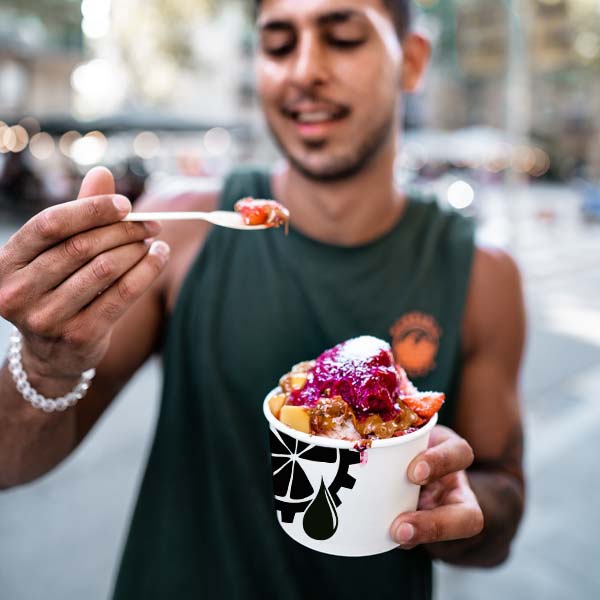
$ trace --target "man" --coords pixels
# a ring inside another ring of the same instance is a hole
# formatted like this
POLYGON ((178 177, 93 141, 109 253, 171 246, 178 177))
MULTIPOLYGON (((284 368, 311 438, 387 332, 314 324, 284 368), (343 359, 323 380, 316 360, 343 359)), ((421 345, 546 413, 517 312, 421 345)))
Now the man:
POLYGON ((166 204, 148 198, 139 209, 202 210, 229 208, 241 195, 272 196, 290 208, 293 226, 287 239, 281 232, 244 233, 180 223, 163 227, 161 242, 143 241, 158 234, 159 225, 119 223, 131 208, 125 199, 114 195, 112 176, 100 168, 85 177, 78 200, 40 213, 11 238, 0 254, 0 313, 17 326, 23 335, 22 360, 32 386, 49 398, 65 394, 76 385, 83 370, 98 368, 88 395, 72 410, 48 416, 26 404, 5 366, 0 379, 0 485, 22 485, 52 468, 77 446, 128 379, 154 351, 163 351, 165 370, 163 400, 156 435, 116 587, 116 598, 212 597, 227 598, 344 598, 369 594, 379 598, 430 598, 432 557, 461 565, 491 566, 505 560, 523 510, 522 439, 517 380, 524 335, 524 318, 519 276, 513 261, 502 252, 474 247, 469 222, 395 189, 393 175, 399 99, 417 88, 430 54, 426 40, 408 29, 408 2, 386 0, 265 0, 258 5, 258 89, 266 119, 287 160, 283 169, 273 173, 249 169, 227 180, 221 195, 183 196, 166 204), (364 333, 391 338, 398 361, 407 365, 418 386, 448 392, 440 426, 433 431, 429 449, 409 465, 408 477, 423 486, 418 511, 397 516, 389 532, 403 548, 379 556, 357 559, 326 556, 297 545, 280 530, 273 513, 266 428, 260 413, 262 399, 292 363, 311 358, 336 343, 364 333))

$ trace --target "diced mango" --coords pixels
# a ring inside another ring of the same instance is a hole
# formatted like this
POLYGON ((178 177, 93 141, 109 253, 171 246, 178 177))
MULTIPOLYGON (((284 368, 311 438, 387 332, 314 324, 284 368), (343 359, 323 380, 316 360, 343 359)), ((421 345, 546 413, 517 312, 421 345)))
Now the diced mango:
POLYGON ((279 419, 281 409, 285 402, 286 398, 285 394, 278 394, 271 397, 269 401, 269 406, 272 413, 275 417, 279 419))
POLYGON ((290 372, 281 377, 279 383, 280 387, 285 393, 289 393, 295 390, 301 390, 306 384, 307 378, 307 374, 302 372, 290 372))
POLYGON ((307 374, 300 372, 291 372, 290 383, 292 390, 299 390, 303 389, 306 384, 307 380, 307 374))
POLYGON ((281 422, 298 431, 309 434, 311 433, 310 422, 310 417, 308 412, 303 406, 296 406, 284 405, 281 409, 279 418, 281 422))
POLYGON ((295 364, 292 368, 291 372, 294 373, 300 372, 304 373, 308 373, 315 365, 315 361, 313 360, 311 361, 304 361, 300 363, 295 364))
POLYGON ((287 394, 289 394, 292 390, 291 385, 291 381, 292 373, 290 372, 282 376, 279 381, 279 385, 283 392, 287 394))

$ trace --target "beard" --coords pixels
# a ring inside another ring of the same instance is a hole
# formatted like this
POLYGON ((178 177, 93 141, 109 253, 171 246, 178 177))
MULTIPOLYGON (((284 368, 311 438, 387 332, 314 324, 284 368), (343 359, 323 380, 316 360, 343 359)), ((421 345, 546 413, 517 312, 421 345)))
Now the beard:
MULTIPOLYGON (((293 167, 305 177, 315 182, 326 183, 336 182, 354 177, 369 165, 393 137, 396 130, 394 111, 380 123, 371 129, 357 148, 351 149, 337 156, 330 156, 318 166, 311 165, 310 156, 305 157, 296 155, 290 151, 271 123, 267 123, 272 136, 280 150, 293 167)), ((327 141, 319 141, 315 142, 305 142, 304 147, 307 153, 319 151, 324 155, 326 151, 327 141)))

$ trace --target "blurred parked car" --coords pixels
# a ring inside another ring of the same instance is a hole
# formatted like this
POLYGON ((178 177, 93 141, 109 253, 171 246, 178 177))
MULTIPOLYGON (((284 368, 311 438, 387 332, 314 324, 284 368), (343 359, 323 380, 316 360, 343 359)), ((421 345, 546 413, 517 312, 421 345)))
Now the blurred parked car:
POLYGON ((582 195, 581 211, 583 218, 587 221, 600 221, 600 184, 593 184, 587 181, 581 180, 578 185, 582 195))

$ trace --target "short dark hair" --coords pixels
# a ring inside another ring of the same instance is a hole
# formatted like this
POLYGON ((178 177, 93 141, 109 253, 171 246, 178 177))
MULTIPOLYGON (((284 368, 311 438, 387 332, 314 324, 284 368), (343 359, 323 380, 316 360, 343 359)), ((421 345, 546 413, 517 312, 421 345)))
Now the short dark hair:
MULTIPOLYGON (((391 13, 393 17, 398 37, 402 40, 410 28, 411 20, 411 0, 381 0, 391 13)), ((254 2, 256 13, 258 13, 261 4, 261 0, 254 0, 254 2)))

